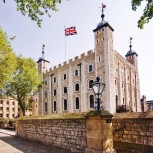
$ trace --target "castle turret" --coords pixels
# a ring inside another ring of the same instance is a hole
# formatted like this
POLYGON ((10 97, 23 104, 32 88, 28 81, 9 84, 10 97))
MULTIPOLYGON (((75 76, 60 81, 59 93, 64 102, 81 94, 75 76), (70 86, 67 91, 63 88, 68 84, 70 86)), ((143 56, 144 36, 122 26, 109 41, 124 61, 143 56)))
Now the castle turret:
POLYGON ((45 71, 46 73, 47 68, 47 64, 50 63, 49 61, 45 60, 44 53, 44 49, 45 45, 43 43, 42 50, 42 56, 38 59, 37 64, 38 62, 38 70, 39 74, 41 74, 42 75, 45 71))
MULTIPOLYGON (((42 83, 44 80, 43 75, 46 71, 48 69, 47 64, 50 63, 49 61, 45 60, 44 53, 44 49, 45 45, 43 43, 42 50, 42 56, 38 59, 37 64, 38 62, 38 73, 41 75, 42 79, 42 83)), ((38 114, 41 114, 39 115, 43 114, 44 106, 44 101, 43 103, 44 97, 42 96, 44 96, 43 92, 43 88, 39 91, 38 98, 38 114)))
POLYGON ((102 18, 101 22, 97 25, 96 29, 93 30, 95 38, 95 66, 96 76, 98 76, 102 79, 100 80, 106 84, 102 99, 104 107, 104 108, 112 113, 113 113, 117 110, 114 108, 116 108, 115 104, 111 103, 112 102, 114 101, 114 86, 113 88, 114 80, 114 66, 113 68, 114 62, 114 58, 113 39, 113 32, 114 30, 107 21, 104 20, 105 15, 104 14, 104 9, 107 6, 102 4, 102 13, 101 18, 102 18))
POLYGON ((137 64, 138 66, 137 61, 138 54, 133 50, 132 49, 132 37, 130 37, 130 47, 129 45, 130 49, 125 56, 127 60, 128 61, 133 65, 134 65, 137 70, 137 64))

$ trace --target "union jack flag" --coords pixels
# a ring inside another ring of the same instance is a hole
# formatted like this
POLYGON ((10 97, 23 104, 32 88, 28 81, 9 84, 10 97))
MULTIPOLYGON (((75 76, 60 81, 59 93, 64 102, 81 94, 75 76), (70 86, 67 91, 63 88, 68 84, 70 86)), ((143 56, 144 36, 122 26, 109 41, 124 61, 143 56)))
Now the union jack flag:
POLYGON ((73 35, 77 34, 76 27, 73 26, 73 27, 66 28, 65 30, 65 34, 66 36, 73 35))

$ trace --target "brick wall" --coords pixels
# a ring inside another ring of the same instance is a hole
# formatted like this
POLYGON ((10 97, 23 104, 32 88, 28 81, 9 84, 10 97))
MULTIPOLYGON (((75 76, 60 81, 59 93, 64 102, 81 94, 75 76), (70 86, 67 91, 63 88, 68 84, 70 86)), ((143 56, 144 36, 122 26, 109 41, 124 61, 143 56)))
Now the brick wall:
POLYGON ((114 141, 130 143, 135 144, 139 144, 153 146, 153 112, 150 112, 146 113, 128 113, 118 114, 114 117, 113 118, 113 129, 114 141))
POLYGON ((35 141, 42 142, 48 144, 49 144, 71 150, 73 152, 85 153, 86 143, 86 136, 85 121, 82 117, 81 119, 38 119, 18 120, 17 123, 17 135, 20 137, 35 141))

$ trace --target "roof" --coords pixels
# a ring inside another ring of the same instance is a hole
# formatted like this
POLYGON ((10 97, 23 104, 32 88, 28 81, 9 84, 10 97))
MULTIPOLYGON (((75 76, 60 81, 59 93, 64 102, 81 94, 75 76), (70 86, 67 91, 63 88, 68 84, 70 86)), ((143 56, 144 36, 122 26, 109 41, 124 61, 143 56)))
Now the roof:
POLYGON ((94 32, 104 27, 108 27, 107 26, 113 31, 115 30, 110 26, 108 22, 104 20, 103 19, 100 23, 99 22, 96 28, 96 29, 93 30, 94 32))
POLYGON ((134 51, 130 49, 126 54, 125 57, 127 57, 135 54, 137 56, 139 55, 134 51))
POLYGON ((37 62, 38 63, 42 61, 44 61, 50 63, 49 61, 45 60, 45 58, 43 56, 39 58, 37 62))

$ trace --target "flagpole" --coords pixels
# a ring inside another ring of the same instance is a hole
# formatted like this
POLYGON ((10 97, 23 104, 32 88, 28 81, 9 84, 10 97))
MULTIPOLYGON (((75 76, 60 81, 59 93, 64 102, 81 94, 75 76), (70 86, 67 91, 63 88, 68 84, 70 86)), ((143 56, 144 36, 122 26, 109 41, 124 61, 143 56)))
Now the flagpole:
MULTIPOLYGON (((64 33, 65 36, 65 62, 66 60, 66 35, 64 33)), ((64 31, 65 33, 65 25, 64 27, 64 31)))

